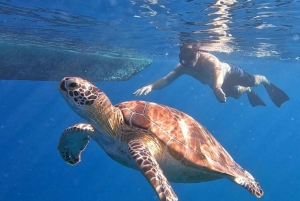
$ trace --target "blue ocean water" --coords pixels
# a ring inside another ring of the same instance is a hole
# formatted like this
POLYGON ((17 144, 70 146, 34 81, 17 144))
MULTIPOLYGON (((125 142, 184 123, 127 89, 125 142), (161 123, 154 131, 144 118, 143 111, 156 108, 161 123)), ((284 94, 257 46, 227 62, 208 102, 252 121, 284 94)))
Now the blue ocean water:
MULTIPOLYGON (((54 44, 67 42, 76 46, 91 46, 97 49, 93 44, 107 43, 133 49, 154 59, 154 63, 130 80, 119 82, 100 82, 94 83, 109 96, 114 104, 124 101, 140 99, 164 104, 178 109, 192 116, 207 128, 239 164, 251 173, 260 183, 265 193, 261 200, 272 201, 300 200, 300 165, 298 145, 300 140, 299 131, 299 106, 300 95, 298 91, 300 70, 299 65, 300 48, 299 43, 299 1, 278 1, 271 3, 260 1, 246 1, 233 4, 228 17, 223 16, 222 20, 229 20, 225 35, 228 41, 223 43, 222 34, 211 33, 213 18, 208 13, 213 4, 209 1, 201 3, 193 1, 51 1, 11 1, 0 1, 1 19, 1 39, 27 40, 45 44, 54 44), (146 96, 136 97, 132 94, 135 90, 154 81, 170 72, 178 62, 178 43, 182 40, 204 37, 206 47, 222 60, 237 64, 252 74, 261 74, 265 76, 289 95, 290 100, 278 108, 273 104, 262 86, 257 87, 256 91, 266 103, 266 107, 251 107, 246 96, 236 99, 229 98, 225 104, 220 104, 214 96, 210 88, 187 76, 183 76, 167 87, 153 92, 146 96)), ((85 200, 126 200, 130 201, 147 200, 158 200, 155 192, 139 172, 126 168, 111 160, 95 142, 91 141, 82 156, 82 160, 77 166, 69 166, 60 157, 56 147, 61 133, 67 127, 84 120, 77 116, 65 102, 57 89, 58 82, 24 81, 6 80, 0 82, 0 200, 22 201, 85 200)), ((171 184, 180 200, 250 201, 258 199, 227 179, 193 184, 171 184)))

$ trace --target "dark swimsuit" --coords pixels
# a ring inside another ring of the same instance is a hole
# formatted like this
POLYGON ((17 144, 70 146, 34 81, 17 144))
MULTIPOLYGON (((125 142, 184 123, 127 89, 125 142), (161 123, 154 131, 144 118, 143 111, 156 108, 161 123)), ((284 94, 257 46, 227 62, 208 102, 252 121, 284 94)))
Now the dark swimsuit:
POLYGON ((231 68, 230 72, 229 73, 225 79, 223 84, 222 87, 223 90, 227 97, 228 96, 235 97, 239 97, 240 95, 237 91, 235 87, 235 86, 240 85, 238 86, 250 87, 254 86, 255 82, 254 76, 251 75, 241 68, 232 64, 229 64, 231 68))

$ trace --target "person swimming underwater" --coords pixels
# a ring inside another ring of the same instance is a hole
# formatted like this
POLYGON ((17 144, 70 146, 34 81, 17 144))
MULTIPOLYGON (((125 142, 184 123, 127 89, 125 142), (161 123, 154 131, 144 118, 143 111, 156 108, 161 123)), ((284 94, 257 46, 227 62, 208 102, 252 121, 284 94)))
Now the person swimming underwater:
POLYGON ((136 96, 144 94, 146 95, 153 90, 157 90, 165 87, 182 75, 185 74, 189 75, 200 81, 201 83, 209 85, 212 89, 218 101, 222 103, 226 103, 226 97, 240 98, 246 92, 250 103, 253 107, 258 106, 267 106, 264 102, 255 92, 252 87, 254 87, 263 84, 269 96, 275 105, 279 107, 285 102, 289 100, 289 97, 280 89, 269 81, 268 81, 266 77, 261 75, 251 75, 241 68, 221 61, 215 56, 207 52, 201 51, 199 45, 194 43, 184 43, 180 45, 180 51, 179 58, 180 62, 170 73, 151 84, 143 87, 133 92, 136 96))

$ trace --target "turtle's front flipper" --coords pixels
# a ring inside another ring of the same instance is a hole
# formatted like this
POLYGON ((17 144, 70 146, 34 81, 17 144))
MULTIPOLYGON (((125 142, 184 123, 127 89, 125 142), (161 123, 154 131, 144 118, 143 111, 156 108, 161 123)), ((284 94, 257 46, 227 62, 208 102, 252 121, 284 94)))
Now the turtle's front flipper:
POLYGON ((145 176, 148 181, 152 186, 158 195, 160 199, 160 201, 177 201, 178 199, 167 179, 164 175, 162 170, 154 157, 143 143, 138 140, 133 140, 128 143, 130 153, 143 175, 145 176))
POLYGON ((94 131, 93 127, 89 124, 75 124, 64 131, 61 136, 58 145, 58 149, 62 158, 70 165, 74 165, 80 162, 81 158, 81 152, 83 151, 90 140, 90 135, 92 135, 94 131))

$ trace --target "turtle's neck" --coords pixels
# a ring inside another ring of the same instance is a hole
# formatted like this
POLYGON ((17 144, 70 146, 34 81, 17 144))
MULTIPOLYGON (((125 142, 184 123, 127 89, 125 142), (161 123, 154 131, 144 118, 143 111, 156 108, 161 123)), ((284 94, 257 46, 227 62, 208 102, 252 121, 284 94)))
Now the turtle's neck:
POLYGON ((107 134, 114 139, 119 138, 120 132, 120 126, 124 120, 120 110, 117 108, 113 106, 108 97, 104 94, 103 94, 96 99, 94 103, 91 107, 91 111, 93 115, 92 120, 95 127, 100 130, 103 134, 107 134))

